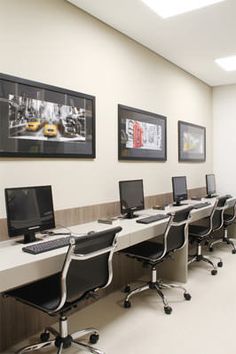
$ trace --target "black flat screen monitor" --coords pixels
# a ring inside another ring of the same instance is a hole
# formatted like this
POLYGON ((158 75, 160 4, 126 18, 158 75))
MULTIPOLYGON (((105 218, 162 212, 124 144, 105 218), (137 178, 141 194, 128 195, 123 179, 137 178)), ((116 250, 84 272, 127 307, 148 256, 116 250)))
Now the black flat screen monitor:
POLYGON ((174 204, 172 204, 176 206, 185 205, 182 203, 181 205, 181 201, 185 200, 188 198, 187 189, 187 185, 186 176, 179 176, 175 177, 172 177, 172 184, 173 196, 174 204))
POLYGON ((144 199, 143 184, 143 180, 141 179, 139 180, 133 180, 121 181, 119 182, 120 202, 121 213, 126 214, 125 218, 132 218, 136 217, 134 213, 135 211, 144 209, 144 199))
POLYGON ((55 228, 54 212, 51 186, 38 186, 34 187, 26 187, 5 189, 5 195, 8 229, 9 237, 12 237, 24 235, 24 243, 27 243, 36 241, 35 234, 37 232, 55 228))
POLYGON ((207 197, 210 198, 216 196, 216 188, 215 175, 213 174, 207 174, 206 177, 206 187, 207 197))

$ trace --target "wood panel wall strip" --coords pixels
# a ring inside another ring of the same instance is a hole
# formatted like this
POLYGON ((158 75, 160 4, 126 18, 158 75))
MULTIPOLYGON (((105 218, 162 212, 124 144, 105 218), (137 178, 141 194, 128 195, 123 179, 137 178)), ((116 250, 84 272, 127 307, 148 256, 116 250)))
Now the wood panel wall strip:
MULTIPOLYGON (((102 217, 115 216, 120 214, 120 205, 118 201, 114 202, 85 206, 76 208, 65 209, 61 210, 56 210, 55 213, 56 224, 59 226, 70 226, 90 222, 102 217)), ((145 207, 150 208, 154 205, 164 205, 168 204, 172 202, 172 193, 163 193, 165 194, 154 195, 145 197, 145 207)), ((0 241, 8 239, 7 226, 7 222, 5 218, 1 218, 0 221, 0 241)), ((205 196, 205 187, 197 188, 188 191, 190 197, 194 195, 201 196, 205 196)))

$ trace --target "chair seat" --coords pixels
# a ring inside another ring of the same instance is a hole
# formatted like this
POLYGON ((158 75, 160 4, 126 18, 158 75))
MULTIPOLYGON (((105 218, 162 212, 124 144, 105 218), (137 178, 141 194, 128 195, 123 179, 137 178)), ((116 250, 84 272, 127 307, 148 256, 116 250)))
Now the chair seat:
POLYGON ((127 254, 129 256, 139 259, 149 261, 152 263, 158 260, 162 255, 164 251, 164 247, 163 244, 149 241, 145 241, 135 245, 123 250, 123 252, 127 254))
MULTIPOLYGON (((30 284, 14 290, 7 292, 6 295, 12 296, 22 302, 39 309, 47 313, 49 313, 57 308, 61 300, 61 289, 60 285, 61 273, 56 274, 51 276, 30 284)), ((91 286, 89 281, 86 282, 86 278, 82 279, 81 277, 81 287, 87 290, 81 291, 80 297, 77 293, 77 298, 73 296, 65 302, 61 310, 59 310, 65 312, 71 309, 71 306, 75 304, 88 295, 90 289, 92 290, 91 286)), ((98 285, 94 287, 95 289, 98 285)))
POLYGON ((7 295, 12 296, 19 300, 28 304, 34 307, 36 307, 45 312, 49 312, 57 308, 58 304, 59 305, 61 293, 60 292, 60 279, 61 275, 59 273, 46 278, 41 280, 25 286, 16 289, 8 292, 7 295))
POLYGON ((228 220, 232 219, 233 215, 224 213, 224 220, 228 221, 228 220))
POLYGON ((204 237, 207 233, 208 235, 209 228, 208 226, 198 225, 189 225, 189 235, 191 236, 195 236, 204 237))
POLYGON ((232 223, 233 223, 234 220, 233 215, 229 214, 224 214, 224 226, 228 226, 232 223))

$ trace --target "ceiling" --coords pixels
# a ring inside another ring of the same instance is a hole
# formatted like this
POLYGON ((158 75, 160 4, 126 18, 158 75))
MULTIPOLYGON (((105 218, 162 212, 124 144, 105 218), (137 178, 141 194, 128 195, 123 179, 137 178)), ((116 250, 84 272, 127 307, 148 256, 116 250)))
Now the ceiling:
POLYGON ((221 69, 214 61, 214 59, 233 55, 236 55, 236 0, 228 0, 194 11, 166 19, 163 19, 156 14, 140 0, 67 0, 107 24, 140 43, 205 82, 211 86, 223 85, 236 83, 236 72, 227 72, 221 69))

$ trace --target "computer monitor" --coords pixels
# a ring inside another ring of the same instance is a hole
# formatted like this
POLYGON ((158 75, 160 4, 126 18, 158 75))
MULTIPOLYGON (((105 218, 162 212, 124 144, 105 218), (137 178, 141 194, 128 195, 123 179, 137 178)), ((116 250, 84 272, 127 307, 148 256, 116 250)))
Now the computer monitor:
POLYGON ((5 189, 5 195, 8 229, 9 237, 12 237, 24 235, 23 243, 27 243, 36 241, 35 233, 41 231, 47 230, 55 227, 54 211, 53 206, 52 193, 51 186, 38 186, 32 187, 11 188, 5 189))
POLYGON ((133 180, 119 181, 120 204, 121 214, 125 214, 125 218, 129 218, 130 219, 136 217, 134 213, 135 211, 144 209, 144 198, 143 185, 143 181, 144 180, 141 179, 137 180, 133 180))
POLYGON ((215 175, 213 174, 207 174, 206 177, 206 187, 207 197, 210 198, 216 196, 216 188, 215 175))
POLYGON ((172 186, 173 194, 174 206, 179 206, 184 205, 181 201, 185 200, 188 198, 187 189, 187 185, 186 176, 175 176, 177 177, 172 177, 172 186))

